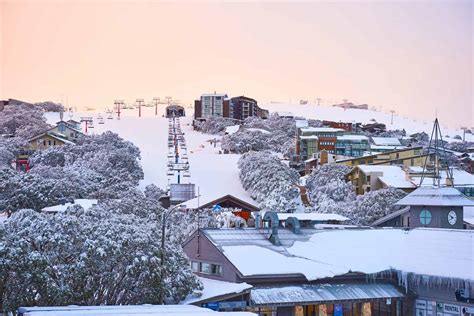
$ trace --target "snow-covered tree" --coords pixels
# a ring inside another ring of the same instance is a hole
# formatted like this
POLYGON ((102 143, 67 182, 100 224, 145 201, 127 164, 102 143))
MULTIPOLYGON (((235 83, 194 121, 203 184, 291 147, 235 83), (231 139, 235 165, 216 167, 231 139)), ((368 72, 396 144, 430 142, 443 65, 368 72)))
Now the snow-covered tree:
POLYGON ((223 136, 221 143, 222 150, 226 150, 232 153, 236 153, 241 154, 246 152, 253 151, 270 150, 271 148, 270 139, 272 138, 267 134, 265 134, 260 131, 252 131, 242 130, 230 135, 223 136))
POLYGON ((64 212, 53 215, 37 213, 30 210, 22 210, 16 213, 7 221, 0 225, 0 309, 13 312, 20 306, 90 305, 109 304, 160 304, 165 299, 177 302, 194 291, 200 289, 200 284, 193 274, 179 244, 172 239, 167 239, 162 260, 160 218, 152 214, 146 217, 106 209, 100 204, 86 211, 78 206, 71 207, 64 212))
POLYGON ((295 170, 281 163, 279 158, 266 150, 261 152, 250 152, 243 155, 239 160, 238 164, 240 171, 239 175, 242 185, 260 205, 263 208, 279 212, 292 212, 301 207, 301 200, 299 191, 296 186, 299 180, 299 175, 295 170))
POLYGON ((211 134, 218 134, 224 131, 225 131, 226 127, 231 126, 236 124, 236 121, 228 118, 218 117, 211 117, 202 122, 197 122, 195 126, 197 130, 201 131, 202 133, 211 134))
POLYGON ((39 108, 26 105, 7 105, 0 114, 0 134, 10 134, 23 139, 27 139, 51 127, 46 122, 46 120, 43 115, 43 111, 39 108))
POLYGON ((349 203, 343 214, 351 219, 354 224, 361 225, 370 225, 375 221, 401 208, 401 206, 394 205, 397 202, 407 194, 401 190, 391 187, 368 192, 362 195, 358 195, 356 199, 353 203, 349 203))
POLYGON ((62 104, 53 102, 51 101, 46 101, 42 102, 39 102, 34 104, 35 106, 40 108, 45 112, 57 112, 64 111, 64 107, 62 104))
POLYGON ((378 219, 400 208, 394 204, 406 194, 402 191, 391 187, 370 192, 356 196, 353 186, 350 182, 345 181, 345 175, 349 172, 351 168, 346 166, 333 164, 327 164, 315 170, 308 178, 306 184, 307 191, 315 212, 332 213, 343 215, 349 218, 351 222, 357 225, 369 225, 378 219))

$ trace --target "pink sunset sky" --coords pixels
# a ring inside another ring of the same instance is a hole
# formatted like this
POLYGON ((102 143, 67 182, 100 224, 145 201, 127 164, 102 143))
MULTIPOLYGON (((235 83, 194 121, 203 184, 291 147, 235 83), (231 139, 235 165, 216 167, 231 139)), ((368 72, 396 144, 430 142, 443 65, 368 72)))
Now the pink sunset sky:
POLYGON ((324 103, 351 101, 394 110, 401 114, 430 119, 437 113, 444 124, 474 126, 473 75, 473 1, 398 1, 256 2, 234 3, 208 2, 103 1, 0 1, 0 98, 15 98, 33 102, 46 100, 61 101, 61 95, 67 96, 69 106, 103 108, 112 106, 114 99, 134 100, 138 97, 148 99, 170 95, 188 104, 202 93, 217 91, 235 95, 245 94, 256 98, 260 103, 322 98, 324 103))

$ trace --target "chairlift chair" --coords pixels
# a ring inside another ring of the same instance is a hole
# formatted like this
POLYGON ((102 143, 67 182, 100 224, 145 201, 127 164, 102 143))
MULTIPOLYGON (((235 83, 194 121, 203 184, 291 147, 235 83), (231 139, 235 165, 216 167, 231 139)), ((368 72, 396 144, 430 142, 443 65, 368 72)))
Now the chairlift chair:
POLYGON ((183 177, 188 178, 190 177, 190 172, 189 171, 184 171, 183 176, 183 177))
POLYGON ((174 172, 170 170, 167 172, 168 177, 169 176, 173 176, 174 174, 174 172))

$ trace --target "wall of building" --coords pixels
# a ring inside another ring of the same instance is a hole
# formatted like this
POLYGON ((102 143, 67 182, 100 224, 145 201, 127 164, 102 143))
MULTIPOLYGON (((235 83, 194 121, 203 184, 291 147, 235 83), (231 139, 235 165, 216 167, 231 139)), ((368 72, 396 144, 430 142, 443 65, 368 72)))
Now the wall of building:
POLYGON ((207 278, 230 282, 239 282, 239 280, 237 272, 233 266, 222 253, 218 251, 214 245, 206 237, 202 232, 195 232, 190 240, 183 246, 183 250, 190 260, 191 261, 205 262, 222 265, 222 273, 220 276, 200 273, 196 273, 196 274, 207 278))
POLYGON ((34 150, 47 148, 51 146, 55 146, 64 145, 64 142, 61 141, 48 135, 45 135, 37 139, 30 141, 30 149, 34 150))
POLYGON ((455 290, 457 289, 447 286, 432 286, 428 287, 424 285, 421 284, 414 286, 411 289, 418 295, 413 307, 413 313, 417 313, 414 315, 436 315, 443 316, 464 315, 462 310, 469 310, 471 314, 474 314, 474 303, 469 303, 456 300, 455 290))
POLYGON ((427 227, 444 228, 459 229, 463 229, 463 207, 457 206, 458 207, 436 206, 410 206, 410 227, 427 227), (431 221, 428 225, 422 225, 420 219, 420 215, 421 211, 426 209, 430 211, 432 216, 431 221), (454 226, 448 223, 448 214, 451 210, 455 212, 457 217, 457 220, 454 226))

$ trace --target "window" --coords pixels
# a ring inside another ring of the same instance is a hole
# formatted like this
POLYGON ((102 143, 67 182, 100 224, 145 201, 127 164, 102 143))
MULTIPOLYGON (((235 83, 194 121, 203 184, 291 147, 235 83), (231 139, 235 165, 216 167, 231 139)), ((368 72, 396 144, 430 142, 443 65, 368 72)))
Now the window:
POLYGON ((222 266, 220 265, 204 262, 191 261, 191 268, 193 272, 197 272, 205 274, 216 275, 222 275, 222 266))
POLYGON ((51 144, 51 140, 48 140, 48 144, 50 147, 51 144))
POLYGON ((431 223, 432 215, 430 211, 425 209, 421 211, 419 216, 420 218, 420 223, 423 225, 429 225, 431 223))
POLYGON ((59 132, 64 132, 65 130, 65 125, 63 124, 59 124, 58 127, 59 132))

